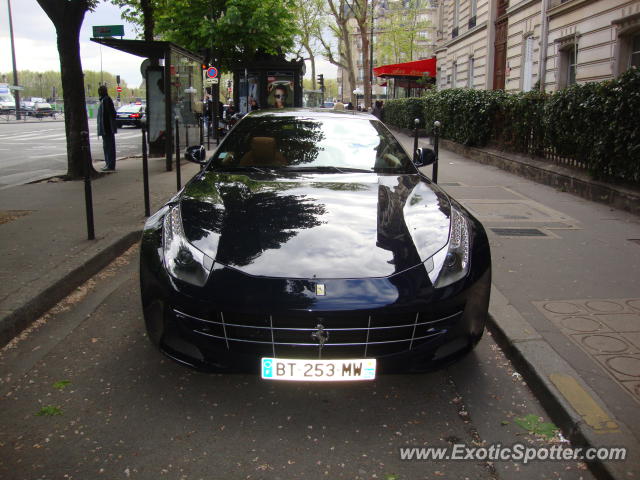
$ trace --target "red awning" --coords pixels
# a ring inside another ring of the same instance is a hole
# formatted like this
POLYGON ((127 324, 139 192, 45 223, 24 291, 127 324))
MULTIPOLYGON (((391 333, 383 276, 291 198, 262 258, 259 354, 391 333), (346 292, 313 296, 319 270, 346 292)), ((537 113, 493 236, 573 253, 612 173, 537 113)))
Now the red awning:
POLYGON ((373 69, 374 75, 378 77, 421 77, 424 75, 435 78, 436 76, 436 59, 434 56, 433 58, 397 64, 385 65, 377 67, 373 69))

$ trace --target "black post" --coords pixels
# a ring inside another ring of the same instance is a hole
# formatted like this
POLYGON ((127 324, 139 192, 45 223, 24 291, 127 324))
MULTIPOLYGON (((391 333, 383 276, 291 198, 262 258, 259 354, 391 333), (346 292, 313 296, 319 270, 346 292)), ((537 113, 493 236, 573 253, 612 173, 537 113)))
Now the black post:
MULTIPOLYGON (((211 116, 210 115, 207 130, 207 150, 211 149, 210 148, 210 141, 211 131, 213 127, 212 128, 213 117, 211 116)), ((215 128, 217 129, 217 125, 215 128)))
POLYGON ((413 157, 414 163, 417 159, 416 154, 417 154, 418 144, 418 128, 420 121, 417 117, 414 120, 414 127, 415 125, 414 132, 414 136, 413 153, 413 157))
POLYGON ((146 126, 146 122, 143 122, 142 129, 142 153, 143 175, 144 198, 145 204, 145 216, 148 217, 150 216, 150 204, 149 189, 148 166, 147 137, 146 126))
POLYGON ((91 172, 90 156, 87 151, 89 132, 85 131, 81 131, 81 138, 84 161, 84 176, 85 198, 88 240, 95 240, 94 217, 92 197, 91 172))
POLYGON ((176 171, 177 191, 181 190, 181 182, 180 159, 180 147, 179 124, 179 120, 176 116, 175 123, 175 135, 176 149, 175 153, 176 157, 176 171))
POLYGON ((441 124, 437 119, 434 123, 434 146, 435 160, 433 164, 432 177, 432 182, 437 183, 439 155, 438 152, 439 152, 438 148, 439 140, 439 129, 441 124))
POLYGON ((204 143, 204 117, 202 116, 201 115, 199 124, 200 130, 200 134, 199 139, 200 137, 200 141, 199 145, 203 145, 204 143))

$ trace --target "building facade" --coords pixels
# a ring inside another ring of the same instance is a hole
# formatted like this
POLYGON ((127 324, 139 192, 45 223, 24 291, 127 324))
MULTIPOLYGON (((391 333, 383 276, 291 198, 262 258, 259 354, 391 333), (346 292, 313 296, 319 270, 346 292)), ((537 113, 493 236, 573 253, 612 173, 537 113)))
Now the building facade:
POLYGON ((437 85, 439 89, 461 87, 481 89, 503 89, 511 92, 526 91, 541 87, 546 91, 554 91, 575 83, 604 80, 614 78, 633 65, 640 66, 640 0, 442 0, 437 7, 438 26, 435 49, 439 67, 437 85))

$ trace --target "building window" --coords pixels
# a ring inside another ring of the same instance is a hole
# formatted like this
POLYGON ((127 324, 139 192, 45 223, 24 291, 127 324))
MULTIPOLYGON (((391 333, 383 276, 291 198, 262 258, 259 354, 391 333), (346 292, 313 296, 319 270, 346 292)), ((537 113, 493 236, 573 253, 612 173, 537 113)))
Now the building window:
POLYGON ((564 88, 576 83, 577 58, 578 50, 576 43, 572 43, 567 45, 560 49, 559 54, 558 81, 558 88, 564 88))
POLYGON ((477 0, 471 0, 470 3, 470 17, 468 23, 468 28, 470 29, 475 27, 476 25, 477 9, 477 0))
POLYGON ((467 84, 468 88, 474 88, 474 57, 469 57, 468 62, 468 73, 467 84))
POLYGON ((457 30, 459 19, 459 14, 460 0, 454 0, 453 22, 453 28, 457 30))
POLYGON ((640 33, 638 33, 631 38, 631 52, 629 58, 628 68, 635 67, 640 67, 640 33))
POLYGON ((533 53, 534 41, 533 36, 527 36, 524 41, 524 50, 522 72, 522 91, 527 92, 532 89, 533 73, 533 53))

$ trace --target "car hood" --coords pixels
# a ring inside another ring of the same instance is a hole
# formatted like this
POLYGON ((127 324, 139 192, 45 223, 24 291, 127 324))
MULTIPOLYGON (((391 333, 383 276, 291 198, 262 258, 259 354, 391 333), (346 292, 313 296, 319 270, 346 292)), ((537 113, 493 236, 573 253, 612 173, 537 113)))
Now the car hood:
POLYGON ((180 198, 184 231, 189 241, 220 264, 257 276, 297 278, 349 278, 386 277, 410 268, 426 260, 446 245, 449 233, 450 202, 444 193, 418 174, 401 175, 368 173, 316 174, 285 172, 281 174, 232 174, 209 171, 196 176, 186 187, 180 198))

